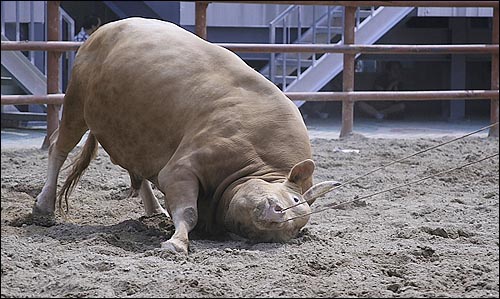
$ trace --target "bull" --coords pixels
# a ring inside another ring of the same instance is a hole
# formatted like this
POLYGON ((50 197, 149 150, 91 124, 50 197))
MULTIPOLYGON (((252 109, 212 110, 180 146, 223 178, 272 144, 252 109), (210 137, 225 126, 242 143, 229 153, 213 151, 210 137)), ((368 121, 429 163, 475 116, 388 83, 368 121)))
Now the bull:
POLYGON ((284 242, 296 236, 309 220, 310 206, 324 189, 325 185, 313 185, 314 165, 308 133, 298 108, 275 85, 249 66, 233 52, 208 42, 174 24, 164 21, 134 17, 109 23, 100 27, 78 50, 69 84, 65 95, 61 123, 50 145, 47 176, 45 183, 33 207, 33 214, 53 216, 57 200, 66 199, 95 154, 99 144, 109 154, 111 161, 129 171, 133 189, 138 191, 147 215, 159 213, 169 214, 176 230, 170 239, 162 243, 161 247, 172 252, 187 253, 189 244, 188 233, 196 227, 212 233, 229 232, 252 240, 266 242, 284 242), (59 194, 56 193, 59 172, 69 153, 79 142, 87 131, 89 132, 83 148, 59 194), (164 209, 152 192, 151 182, 165 195, 164 209))

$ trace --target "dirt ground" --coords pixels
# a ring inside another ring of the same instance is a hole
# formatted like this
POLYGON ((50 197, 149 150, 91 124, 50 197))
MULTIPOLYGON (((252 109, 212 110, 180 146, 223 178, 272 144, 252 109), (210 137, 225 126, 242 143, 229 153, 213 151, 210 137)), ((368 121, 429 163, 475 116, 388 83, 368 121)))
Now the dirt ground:
MULTIPOLYGON (((174 232, 169 219, 163 216, 143 217, 143 209, 139 198, 125 199, 129 185, 128 173, 111 162, 101 147, 97 160, 93 161, 70 199, 69 219, 58 216, 51 226, 34 225, 30 214, 33 202, 43 185, 47 167, 47 152, 35 149, 1 149, 1 297, 462 297, 499 298, 499 157, 430 180, 314 214, 299 236, 287 243, 252 243, 244 241, 224 240, 193 234, 188 256, 166 254, 157 248, 174 232)), ((393 165, 328 194, 313 205, 313 210, 323 208, 329 204, 343 202, 476 160, 487 155, 498 153, 499 139, 469 137, 393 165)), ((391 161, 450 139, 445 137, 432 139, 376 139, 355 135, 344 139, 312 139, 316 169, 315 182, 331 179, 346 181, 391 161)), ((64 179, 67 171, 63 171, 60 180, 64 179)))

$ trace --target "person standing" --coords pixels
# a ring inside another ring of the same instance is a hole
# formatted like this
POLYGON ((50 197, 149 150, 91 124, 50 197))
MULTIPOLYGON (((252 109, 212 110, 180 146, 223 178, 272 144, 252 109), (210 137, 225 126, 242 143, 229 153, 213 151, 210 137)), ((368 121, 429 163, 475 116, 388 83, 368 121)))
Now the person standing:
POLYGON ((89 37, 101 24, 101 20, 99 17, 92 15, 88 16, 87 15, 84 19, 83 25, 81 28, 80 32, 74 37, 74 41, 82 42, 86 41, 89 37))

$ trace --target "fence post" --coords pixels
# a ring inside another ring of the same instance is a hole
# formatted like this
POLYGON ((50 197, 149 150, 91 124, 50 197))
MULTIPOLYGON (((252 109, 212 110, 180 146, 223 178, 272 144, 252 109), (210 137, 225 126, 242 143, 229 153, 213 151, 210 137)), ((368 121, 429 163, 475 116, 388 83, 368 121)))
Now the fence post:
MULTIPOLYGON (((499 90, 499 53, 497 52, 491 55, 491 90, 499 90)), ((493 9, 492 32, 492 44, 499 45, 499 7, 495 6, 493 9)), ((490 109, 491 119, 491 124, 499 121, 499 99, 491 99, 491 105, 490 109)), ((499 126, 497 126, 490 128, 488 136, 491 137, 499 137, 499 126)))
POLYGON ((206 12, 209 2, 199 2, 198 0, 195 4, 195 33, 200 37, 206 40, 207 38, 206 12))
MULTIPOLYGON (((47 94, 54 94, 59 93, 59 62, 58 62, 61 52, 55 51, 47 51, 47 94)), ((47 1, 47 41, 57 41, 59 38, 59 11, 60 1, 47 1)), ((41 148, 46 149, 50 146, 50 137, 59 126, 59 115, 60 105, 50 104, 52 105, 47 105, 47 135, 46 135, 41 148)))
MULTIPOLYGON (((354 34, 355 28, 355 14, 358 7, 352 6, 345 6, 344 11, 344 30, 343 37, 344 45, 348 45, 356 43, 354 34)), ((354 70, 355 54, 351 54, 343 53, 343 92, 350 92, 354 90, 354 70)), ((341 138, 351 133, 353 129, 354 103, 351 97, 349 97, 342 102, 342 125, 340 135, 341 138)))

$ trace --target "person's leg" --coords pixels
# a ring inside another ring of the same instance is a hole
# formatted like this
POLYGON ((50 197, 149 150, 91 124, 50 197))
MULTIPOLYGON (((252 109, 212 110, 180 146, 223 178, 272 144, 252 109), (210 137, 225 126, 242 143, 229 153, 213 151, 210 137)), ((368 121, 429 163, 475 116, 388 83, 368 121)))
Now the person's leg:
POLYGON ((384 115, 389 116, 393 116, 404 111, 405 109, 405 104, 403 103, 396 103, 381 111, 384 115))
POLYGON ((384 114, 378 111, 376 108, 369 104, 365 102, 356 102, 356 106, 360 109, 366 114, 377 119, 382 119, 384 118, 384 114))

